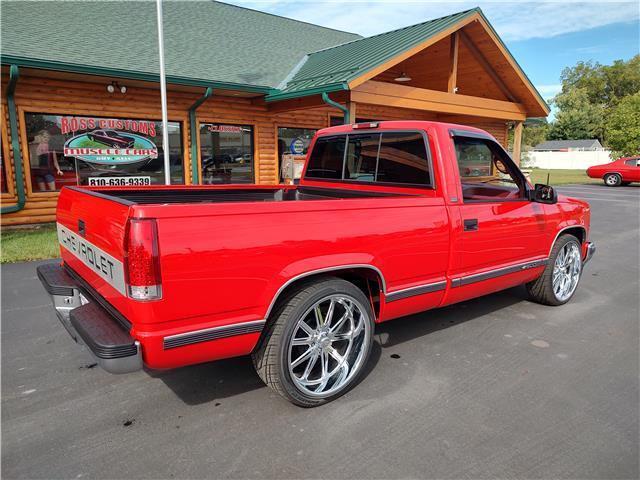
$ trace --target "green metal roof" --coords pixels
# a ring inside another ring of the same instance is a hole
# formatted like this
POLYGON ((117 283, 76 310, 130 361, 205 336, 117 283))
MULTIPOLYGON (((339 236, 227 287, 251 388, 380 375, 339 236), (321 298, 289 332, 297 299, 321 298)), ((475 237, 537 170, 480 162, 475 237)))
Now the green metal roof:
MULTIPOLYGON (((266 100, 274 101, 348 89, 349 82, 476 13, 483 15, 479 7, 367 38, 353 34, 211 0, 163 0, 166 75, 168 83, 244 90, 267 94, 266 100)), ((2 63, 30 67, 153 81, 158 81, 159 74, 155 1, 36 1, 2 0, 0 51, 2 63)), ((538 93, 541 104, 547 105, 538 93)))
MULTIPOLYGON (((163 4, 166 72, 169 82, 202 85, 214 84, 222 88, 253 87, 254 91, 269 91, 282 82, 306 53, 361 38, 355 34, 335 30, 248 9, 209 0, 189 1, 164 0, 163 4)), ((22 1, 2 0, 0 53, 4 64, 12 62, 28 66, 156 80, 159 72, 155 2, 145 1, 22 1)))
POLYGON ((266 99, 271 100, 289 98, 297 96, 302 92, 327 85, 342 86, 346 89, 346 84, 371 69, 389 60, 407 50, 421 43, 480 10, 476 8, 444 17, 366 38, 359 39, 340 45, 323 49, 307 55, 304 62, 293 76, 285 84, 280 86, 280 91, 272 94, 266 99))

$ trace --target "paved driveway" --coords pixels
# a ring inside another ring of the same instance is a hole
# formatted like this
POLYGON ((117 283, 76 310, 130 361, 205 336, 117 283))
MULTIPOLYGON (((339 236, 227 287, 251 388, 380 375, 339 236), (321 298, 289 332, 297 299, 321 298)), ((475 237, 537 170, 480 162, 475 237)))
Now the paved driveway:
POLYGON ((161 373, 114 376, 95 368, 91 356, 76 345, 52 316, 49 301, 35 276, 35 264, 15 264, 2 267, 2 472, 4 478, 265 478, 396 478, 405 477, 456 478, 638 478, 639 307, 638 303, 640 187, 570 186, 560 190, 589 200, 593 208, 593 239, 599 247, 572 302, 560 309, 529 303, 522 288, 380 325, 369 374, 355 390, 326 407, 308 410, 293 407, 261 384, 246 357, 161 373))

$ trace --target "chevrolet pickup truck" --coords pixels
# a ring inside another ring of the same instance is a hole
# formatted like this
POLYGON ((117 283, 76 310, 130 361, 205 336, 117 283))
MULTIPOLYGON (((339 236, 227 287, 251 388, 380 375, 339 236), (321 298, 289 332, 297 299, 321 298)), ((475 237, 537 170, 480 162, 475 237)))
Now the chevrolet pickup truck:
POLYGON ((57 211, 57 228, 62 261, 38 267, 38 276, 51 297, 59 320, 75 340, 87 346, 105 370, 118 374, 143 368, 166 369, 250 354, 260 378, 285 398, 299 406, 312 407, 331 401, 359 382, 371 350, 375 324, 524 284, 534 300, 545 305, 563 305, 574 295, 584 266, 596 249, 589 239, 590 207, 583 201, 558 195, 551 186, 530 184, 500 144, 486 132, 466 126, 424 121, 389 121, 339 126, 320 130, 312 142, 299 185, 237 186, 67 187, 61 191, 57 211))

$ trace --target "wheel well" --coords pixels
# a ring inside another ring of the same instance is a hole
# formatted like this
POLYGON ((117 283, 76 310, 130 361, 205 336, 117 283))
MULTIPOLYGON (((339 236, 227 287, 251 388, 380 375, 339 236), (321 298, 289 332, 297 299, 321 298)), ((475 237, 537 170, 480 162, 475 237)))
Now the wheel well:
MULTIPOLYGON (((558 235, 556 239, 565 234, 570 234, 576 237, 580 242, 582 244, 585 242, 586 238, 585 229, 582 227, 577 226, 579 227, 572 227, 562 230, 558 235)), ((555 240, 554 243, 555 245, 555 240)), ((553 249, 553 244, 552 247, 553 249)))
POLYGON ((360 289, 366 297, 370 299, 375 316, 378 317, 380 309, 380 298, 381 294, 384 290, 384 283, 380 273, 371 268, 363 267, 351 267, 342 269, 314 273, 297 278, 276 294, 267 315, 276 310, 280 302, 288 298, 290 292, 294 291, 303 284, 314 282, 321 278, 329 276, 340 278, 350 282, 360 289))
POLYGON ((620 176, 622 179, 622 175, 620 173, 613 171, 609 172, 606 172, 602 177, 603 179, 608 175, 614 174, 620 176))

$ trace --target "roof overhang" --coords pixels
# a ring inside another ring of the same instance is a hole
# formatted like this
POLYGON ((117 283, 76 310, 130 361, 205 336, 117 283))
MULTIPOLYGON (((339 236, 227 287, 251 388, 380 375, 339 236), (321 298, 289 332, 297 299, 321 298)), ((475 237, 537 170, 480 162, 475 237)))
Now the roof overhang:
MULTIPOLYGON (((109 68, 33 59, 8 55, 2 55, 1 61, 2 65, 16 65, 20 67, 49 70, 90 75, 112 77, 136 80, 154 82, 160 82, 160 77, 159 73, 142 72, 109 68)), ((260 94, 268 94, 274 91, 273 87, 248 85, 222 82, 217 82, 204 79, 198 79, 167 75, 165 80, 169 84, 209 88, 220 90, 230 90, 248 92, 260 94)))

